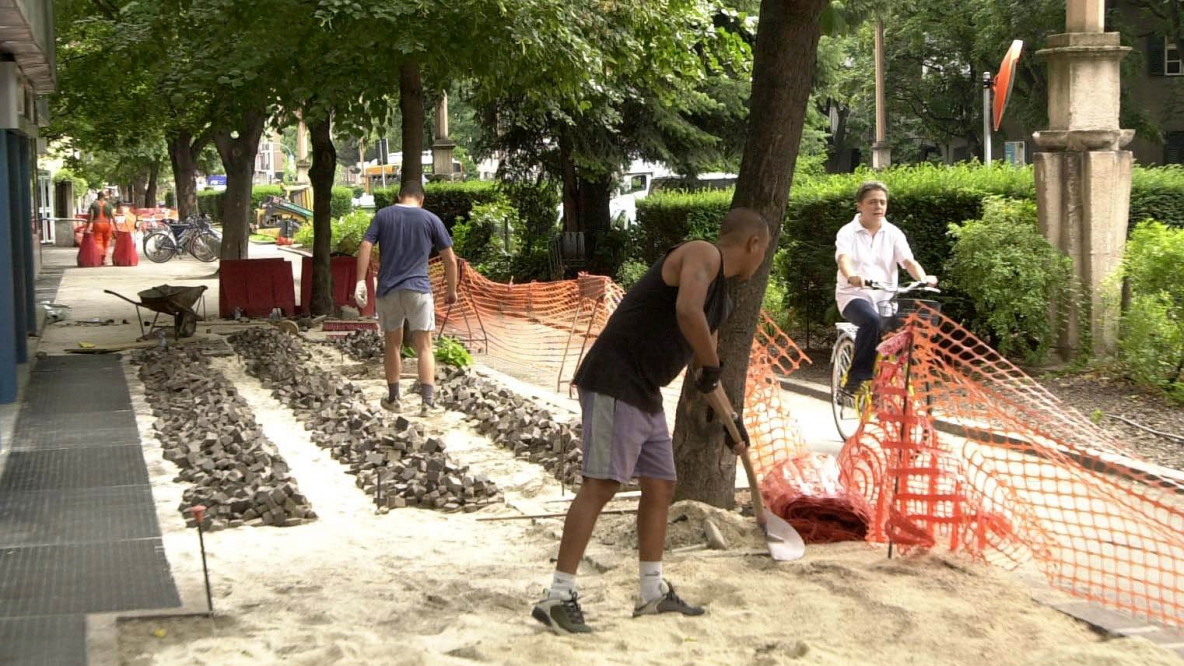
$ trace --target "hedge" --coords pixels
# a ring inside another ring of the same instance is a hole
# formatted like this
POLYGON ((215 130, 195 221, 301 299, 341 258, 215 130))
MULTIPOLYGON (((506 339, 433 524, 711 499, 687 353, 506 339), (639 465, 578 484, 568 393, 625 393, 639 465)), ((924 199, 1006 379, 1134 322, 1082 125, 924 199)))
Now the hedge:
MULTIPOLYGON (((951 254, 953 240, 947 233, 949 224, 982 218, 984 197, 997 196, 1023 200, 1035 200, 1033 168, 1016 168, 998 165, 988 169, 977 165, 939 166, 929 164, 899 167, 879 172, 861 171, 809 179, 794 187, 787 208, 780 244, 787 256, 783 262, 788 302, 802 324, 819 324, 838 316, 832 309, 835 276, 834 237, 840 227, 853 219, 855 212, 853 196, 859 185, 870 178, 884 181, 891 193, 888 218, 905 232, 917 259, 928 271, 941 275, 951 254)), ((636 244, 630 258, 649 265, 672 245, 693 238, 714 238, 721 218, 731 205, 732 190, 697 192, 659 192, 638 201, 636 244)), ((1132 185, 1130 228, 1151 217, 1184 228, 1184 167, 1136 168, 1132 185)), ((954 292, 946 298, 948 312, 956 318, 966 314, 965 296, 954 292)))
POLYGON ((342 218, 348 215, 353 209, 353 197, 354 193, 352 188, 347 186, 332 187, 331 200, 331 219, 337 219, 342 218))
POLYGON ((1184 167, 1175 165, 1161 168, 1136 168, 1133 173, 1130 212, 1130 228, 1132 232, 1139 223, 1149 220, 1157 220, 1171 227, 1184 228, 1184 167))
MULTIPOLYGON (((461 182, 450 182, 428 183, 425 187, 425 208, 439 216, 449 230, 462 218, 467 219, 475 205, 491 203, 501 200, 504 196, 494 181, 465 181, 461 182)), ((381 209, 396 203, 399 187, 377 188, 373 191, 376 209, 381 209)))
MULTIPOLYGON (((208 213, 215 222, 222 223, 224 206, 224 191, 205 190, 197 193, 199 207, 202 213, 208 213)), ((331 208, 331 218, 336 219, 349 215, 353 208, 353 190, 349 187, 334 187, 332 191, 331 208)), ((261 185, 252 187, 251 204, 252 212, 261 207, 268 196, 277 196, 283 198, 285 194, 283 186, 279 185, 261 185)))

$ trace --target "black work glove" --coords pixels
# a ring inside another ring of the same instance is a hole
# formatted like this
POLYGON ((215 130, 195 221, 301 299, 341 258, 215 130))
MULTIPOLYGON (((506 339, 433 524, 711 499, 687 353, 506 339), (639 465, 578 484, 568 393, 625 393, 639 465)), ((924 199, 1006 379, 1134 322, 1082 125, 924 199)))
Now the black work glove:
POLYGON ((695 387, 702 393, 707 394, 713 392, 718 385, 722 374, 722 362, 720 366, 705 366, 701 368, 695 382, 695 387))
MULTIPOLYGON (((750 439, 740 415, 736 414, 733 418, 733 423, 742 441, 745 446, 750 446, 750 439)), ((725 425, 725 444, 735 453, 737 442, 733 440, 730 430, 725 425)))

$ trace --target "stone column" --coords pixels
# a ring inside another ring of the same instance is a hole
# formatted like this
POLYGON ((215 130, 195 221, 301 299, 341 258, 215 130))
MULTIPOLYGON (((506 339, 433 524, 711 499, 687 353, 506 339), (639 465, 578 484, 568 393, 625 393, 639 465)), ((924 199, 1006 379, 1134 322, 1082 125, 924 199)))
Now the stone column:
POLYGON ((1104 0, 1068 0, 1068 33, 1050 36, 1046 48, 1037 53, 1049 66, 1049 130, 1034 133, 1033 139, 1043 151, 1035 154, 1034 164, 1041 231, 1052 244, 1073 259, 1075 281, 1070 299, 1052 306, 1053 322, 1060 325, 1058 350, 1067 361, 1085 352, 1104 357, 1115 351, 1120 310, 1120 284, 1116 278, 1122 262, 1127 232, 1133 155, 1125 149, 1135 132, 1119 128, 1120 62, 1131 49, 1121 46, 1118 33, 1103 33, 1104 0))
POLYGON ((297 183, 306 184, 310 183, 309 172, 311 164, 308 147, 308 132, 307 127, 301 118, 298 123, 297 130, 296 179, 297 183))
POLYGON ((442 96, 437 108, 436 119, 435 140, 432 145, 433 163, 433 173, 436 180, 450 180, 454 178, 453 169, 453 156, 456 145, 449 137, 448 102, 446 91, 442 96))
POLYGON ((887 140, 886 98, 885 81, 884 30, 883 20, 877 20, 875 34, 875 73, 876 117, 875 140, 872 146, 872 168, 878 170, 891 166, 891 147, 887 140))

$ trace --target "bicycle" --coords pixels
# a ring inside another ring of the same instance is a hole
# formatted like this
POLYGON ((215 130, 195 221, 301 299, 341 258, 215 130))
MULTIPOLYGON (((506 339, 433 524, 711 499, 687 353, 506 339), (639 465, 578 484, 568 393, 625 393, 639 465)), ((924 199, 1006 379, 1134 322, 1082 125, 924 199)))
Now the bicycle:
MULTIPOLYGON (((838 336, 832 349, 831 360, 831 384, 830 389, 832 410, 836 427, 844 442, 854 434, 870 404, 872 396, 869 391, 859 391, 855 396, 843 389, 854 357, 857 326, 849 322, 839 322, 835 324, 838 336)), ((868 281, 863 288, 891 292, 891 299, 878 304, 881 318, 886 321, 885 336, 897 329, 908 315, 924 304, 940 312, 940 304, 936 301, 916 299, 899 299, 903 295, 914 292, 940 293, 939 289, 923 282, 914 282, 898 288, 868 281)), ((876 365, 883 358, 877 353, 876 365)))
POLYGON ((217 259, 220 253, 221 237, 212 227, 208 214, 197 217, 192 217, 177 223, 169 223, 168 228, 154 231, 145 236, 143 243, 144 256, 156 263, 163 263, 182 253, 187 252, 197 260, 208 263, 217 259))

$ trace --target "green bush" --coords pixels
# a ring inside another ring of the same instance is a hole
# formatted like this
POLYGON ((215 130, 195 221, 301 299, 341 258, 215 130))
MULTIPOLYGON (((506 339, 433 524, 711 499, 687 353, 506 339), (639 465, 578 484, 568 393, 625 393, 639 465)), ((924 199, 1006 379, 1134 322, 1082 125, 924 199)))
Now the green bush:
POLYGON ((172 208, 176 207, 176 198, 175 191, 171 190, 167 190, 164 195, 165 207, 172 208))
POLYGON ((637 202, 637 221, 630 257, 648 266, 658 260, 671 247, 686 240, 716 238, 721 220, 730 208, 733 194, 731 190, 708 190, 695 192, 671 191, 659 191, 637 202))
POLYGON ((67 168, 62 168, 55 172, 53 179, 54 184, 68 181, 71 182, 75 197, 80 197, 86 194, 89 188, 89 184, 86 179, 76 174, 71 170, 67 168))
POLYGON ((1136 168, 1133 173, 1130 209, 1130 224, 1132 231, 1138 223, 1148 220, 1157 220, 1169 226, 1179 228, 1184 227, 1184 167, 1173 165, 1159 168, 1136 168))
POLYGON ((362 197, 365 193, 365 187, 362 185, 354 185, 350 187, 354 199, 362 197))
POLYGON ((640 280, 648 270, 649 266, 641 262, 633 260, 628 260, 621 264, 616 274, 616 280, 624 289, 628 290, 640 280))
POLYGON ((281 198, 285 198, 285 193, 282 185, 259 185, 252 188, 251 199, 251 213, 254 214, 254 211, 261 207, 268 196, 277 196, 281 198))
POLYGON ((516 181, 501 183, 501 189, 509 203, 517 212, 521 223, 516 238, 519 247, 528 252, 547 245, 556 232, 559 218, 558 209, 561 197, 557 186, 550 182, 537 183, 516 181))
POLYGON ((950 282, 969 296, 973 305, 973 313, 967 325, 1005 355, 1022 355, 1029 363, 1038 363, 1043 360, 1055 333, 1049 321, 1049 304, 1060 299, 1071 279, 1072 267, 1069 258, 1058 252, 1039 232, 1036 206, 1033 202, 992 197, 984 199, 983 218, 949 226, 949 234, 954 241, 952 255, 947 266, 950 282))
POLYGON ((452 229, 455 254, 477 267, 503 259, 507 252, 505 245, 505 232, 507 228, 514 231, 518 224, 517 213, 506 202, 478 205, 473 208, 470 220, 458 222, 452 229))
MULTIPOLYGON (((355 255, 365 233, 369 227, 372 217, 369 213, 358 209, 341 218, 332 220, 331 225, 331 231, 330 252, 337 254, 355 255)), ((294 237, 295 242, 307 248, 312 248, 314 237, 313 225, 309 223, 302 226, 296 233, 294 237)))
POLYGON ((224 192, 210 189, 197 192, 197 198, 198 208, 201 213, 209 215, 215 224, 223 222, 223 206, 224 192))
POLYGON ((350 214, 353 209, 353 189, 349 187, 333 187, 331 195, 331 217, 335 219, 344 217, 350 214))
POLYGON ((1131 293, 1130 307, 1123 317, 1120 341, 1120 358, 1132 378, 1138 383, 1165 391, 1176 400, 1184 402, 1184 283, 1180 282, 1181 268, 1184 263, 1184 229, 1171 228, 1161 223, 1148 221, 1137 226, 1128 243, 1125 260, 1125 273, 1131 293))
MULTIPOLYGON (((495 202, 502 199, 503 195, 493 181, 465 181, 463 182, 438 182, 425 185, 425 198, 424 207, 439 216, 449 230, 462 218, 468 218, 475 205, 495 202)), ((398 186, 384 188, 376 188, 373 192, 377 210, 397 203, 398 186)))

